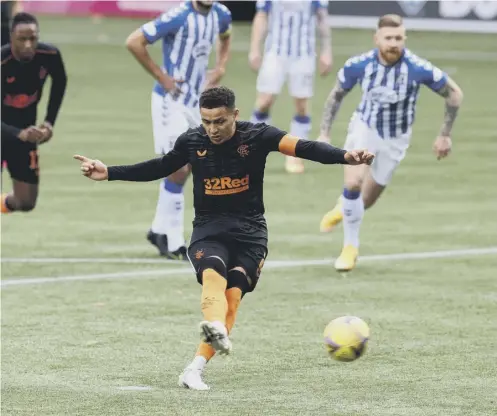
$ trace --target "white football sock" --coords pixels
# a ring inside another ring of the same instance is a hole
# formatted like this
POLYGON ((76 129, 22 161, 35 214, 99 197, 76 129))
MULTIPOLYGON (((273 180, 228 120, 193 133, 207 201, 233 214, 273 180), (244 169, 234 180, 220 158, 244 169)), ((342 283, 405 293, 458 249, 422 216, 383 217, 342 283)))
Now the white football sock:
POLYGON ((159 234, 166 234, 167 230, 166 217, 165 212, 166 214, 167 198, 167 192, 165 189, 165 178, 160 184, 159 198, 157 203, 155 216, 151 228, 152 232, 159 234))
POLYGON ((261 111, 254 110, 251 116, 250 121, 250 122, 255 123, 264 123, 270 125, 271 123, 271 119, 269 115, 269 113, 259 112, 261 111))
POLYGON ((184 229, 184 197, 182 185, 178 185, 166 179, 164 183, 165 193, 164 200, 165 202, 163 215, 165 219, 166 229, 166 233, 168 241, 168 251, 173 252, 182 246, 185 246, 184 229))
POLYGON ((206 358, 200 355, 196 356, 195 357, 188 367, 189 368, 198 370, 203 371, 204 368, 207 362, 206 358))
POLYGON ((311 120, 309 116, 299 116, 297 114, 291 122, 290 127, 290 134, 297 137, 304 139, 308 139, 311 129, 311 120))
POLYGON ((360 192, 344 190, 342 201, 343 222, 344 232, 344 246, 349 245, 359 248, 359 234, 360 228, 364 214, 364 204, 360 192))

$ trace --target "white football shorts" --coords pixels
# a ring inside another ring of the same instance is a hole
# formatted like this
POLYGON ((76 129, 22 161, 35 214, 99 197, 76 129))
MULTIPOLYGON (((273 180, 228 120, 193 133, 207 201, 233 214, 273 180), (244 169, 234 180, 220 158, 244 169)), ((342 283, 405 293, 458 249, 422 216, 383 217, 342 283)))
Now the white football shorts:
POLYGON ((411 133, 410 129, 405 135, 392 139, 382 139, 378 134, 375 129, 371 129, 364 121, 362 121, 359 114, 354 113, 349 124, 347 137, 344 146, 346 150, 365 149, 376 155, 371 168, 372 178, 380 185, 385 186, 389 183, 397 167, 404 158, 410 143, 411 133))
POLYGON ((176 139, 190 128, 196 127, 201 124, 201 119, 198 107, 194 108, 185 106, 181 101, 176 101, 168 93, 164 96, 152 91, 151 106, 155 154, 160 155, 165 154, 173 149, 176 139))
POLYGON ((257 78, 257 92, 278 95, 281 91, 284 83, 287 82, 290 96, 294 98, 312 98, 314 90, 314 81, 316 66, 315 57, 309 57, 292 58, 278 55, 274 53, 268 52, 264 56, 257 78))

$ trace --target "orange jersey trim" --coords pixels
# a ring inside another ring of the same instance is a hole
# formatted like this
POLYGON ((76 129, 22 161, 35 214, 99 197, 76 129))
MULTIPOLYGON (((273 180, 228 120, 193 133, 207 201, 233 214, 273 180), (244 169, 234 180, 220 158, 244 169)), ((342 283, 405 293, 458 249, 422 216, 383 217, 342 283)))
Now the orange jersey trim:
POLYGON ((288 156, 296 156, 296 146, 299 140, 297 137, 287 134, 280 140, 279 145, 279 149, 278 147, 279 152, 288 156))

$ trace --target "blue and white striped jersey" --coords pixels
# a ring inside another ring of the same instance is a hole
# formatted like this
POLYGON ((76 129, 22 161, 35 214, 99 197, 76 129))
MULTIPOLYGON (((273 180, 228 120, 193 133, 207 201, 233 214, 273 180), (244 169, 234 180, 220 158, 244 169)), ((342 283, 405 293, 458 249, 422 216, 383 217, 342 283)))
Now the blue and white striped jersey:
POLYGON ((265 44, 265 52, 277 53, 277 55, 295 58, 306 56, 314 56, 316 52, 316 17, 317 11, 321 8, 327 10, 328 6, 328 1, 321 0, 317 1, 304 0, 300 1, 276 0, 270 1, 262 0, 258 0, 256 4, 257 11, 265 11, 268 15, 268 32, 265 44))
POLYGON ((343 89, 350 90, 359 82, 363 91, 362 99, 356 111, 364 122, 371 128, 375 129, 380 137, 387 139, 398 138, 409 131, 415 119, 416 104, 420 86, 424 84, 435 92, 447 84, 448 75, 428 61, 417 56, 407 49, 403 51, 401 58, 395 65, 385 66, 380 63, 378 57, 378 50, 374 49, 366 53, 350 58, 338 74, 338 79, 343 89))
MULTIPOLYGON (((232 20, 230 11, 223 4, 214 3, 209 13, 204 15, 196 11, 191 1, 187 1, 163 14, 154 20, 143 25, 141 29, 148 42, 153 43, 162 38, 163 69, 171 76, 176 79, 181 79, 185 81, 181 86, 182 94, 179 99, 187 106, 194 107, 198 104, 198 98, 205 80, 208 67, 209 56, 218 35, 229 36, 232 20)), ((156 83, 153 90, 162 95, 167 93, 161 85, 156 83)))

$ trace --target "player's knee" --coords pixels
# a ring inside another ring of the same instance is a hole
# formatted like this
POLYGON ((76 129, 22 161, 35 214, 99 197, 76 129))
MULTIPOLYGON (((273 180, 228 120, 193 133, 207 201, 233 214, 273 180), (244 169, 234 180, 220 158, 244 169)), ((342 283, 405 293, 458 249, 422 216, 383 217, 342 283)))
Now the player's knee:
POLYGON ((256 282, 247 274, 246 270, 242 267, 236 267, 228 271, 228 282, 227 289, 235 288, 239 288, 242 293, 242 297, 247 293, 252 291, 255 287, 256 282))
POLYGON ((256 103, 257 110, 264 113, 268 113, 270 110, 274 102, 274 96, 270 94, 259 94, 257 98, 256 103))
POLYGON ((299 116, 303 117, 308 115, 308 99, 296 98, 295 101, 295 105, 296 115, 299 116))
POLYGON ((361 190, 362 184, 362 180, 358 178, 354 178, 352 179, 346 180, 344 184, 344 189, 350 192, 360 192, 361 190))
POLYGON ((216 256, 210 256, 201 260, 198 266, 198 275, 199 279, 201 279, 205 270, 210 269, 214 270, 222 276, 227 278, 227 267, 224 261, 220 257, 216 256))
POLYGON ((36 205, 36 200, 20 200, 18 204, 18 210, 24 212, 28 212, 33 211, 36 205))
MULTIPOLYGON (((360 192, 364 181, 364 175, 362 170, 358 169, 355 170, 349 169, 344 176, 344 188, 350 191, 355 192, 360 192)), ((358 168, 355 165, 354 168, 358 168)))
POLYGON ((186 182, 190 172, 189 166, 185 166, 172 174, 165 180, 165 185, 167 190, 168 183, 171 188, 179 189, 179 192, 172 192, 175 193, 180 193, 182 188, 186 182))

